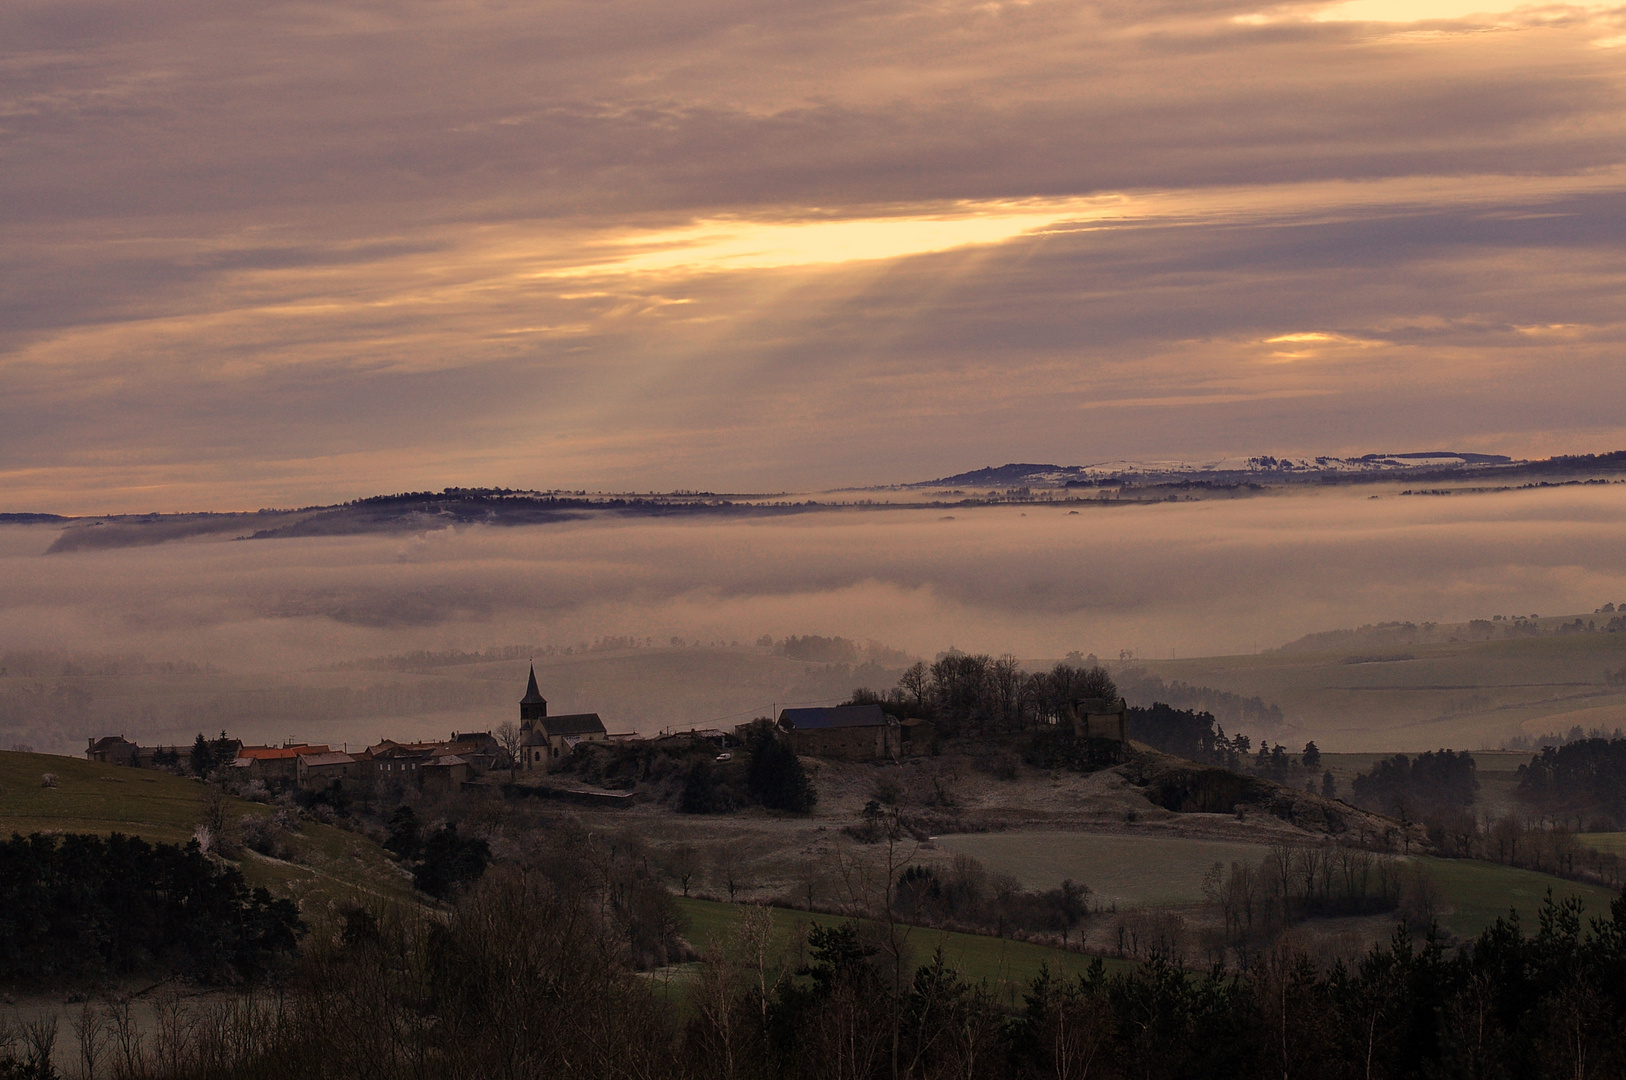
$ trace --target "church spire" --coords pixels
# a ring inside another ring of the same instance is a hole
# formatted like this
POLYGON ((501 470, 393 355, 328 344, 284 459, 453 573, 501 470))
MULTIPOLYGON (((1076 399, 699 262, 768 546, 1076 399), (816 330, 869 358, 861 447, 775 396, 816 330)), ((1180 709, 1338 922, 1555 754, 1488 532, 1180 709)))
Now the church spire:
POLYGON ((526 695, 520 703, 522 727, 526 726, 528 722, 545 718, 547 714, 547 703, 539 691, 533 663, 530 668, 526 695))

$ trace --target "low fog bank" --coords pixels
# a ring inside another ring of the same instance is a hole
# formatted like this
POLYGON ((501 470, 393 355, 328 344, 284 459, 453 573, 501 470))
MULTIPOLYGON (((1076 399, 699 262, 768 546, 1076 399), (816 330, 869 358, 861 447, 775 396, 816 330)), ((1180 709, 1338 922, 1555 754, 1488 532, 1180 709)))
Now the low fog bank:
MULTIPOLYGON (((1274 494, 1239 502, 1172 502, 1153 506, 1013 507, 818 513, 774 520, 594 520, 515 528, 460 527, 413 535, 233 542, 211 537, 136 549, 45 554, 57 530, 36 524, 0 527, 0 652, 14 655, 0 688, 0 739, 19 740, 18 717, 48 717, 57 750, 82 748, 87 726, 118 724, 130 737, 177 737, 222 726, 250 738, 294 737, 352 742, 491 725, 513 716, 526 659, 398 672, 357 665, 364 658, 530 644, 556 710, 598 710, 612 729, 654 731, 719 721, 791 701, 824 700, 895 678, 897 655, 839 665, 799 663, 756 645, 763 636, 838 635, 930 658, 948 647, 1042 659, 1077 653, 1150 659, 1253 652, 1316 631, 1392 619, 1455 621, 1514 611, 1589 611, 1598 596, 1626 597, 1626 490, 1619 485, 1425 498, 1369 489, 1274 494), (78 658, 83 674, 63 674, 60 657, 78 658)), ((37 718, 25 737, 44 743, 37 718)))

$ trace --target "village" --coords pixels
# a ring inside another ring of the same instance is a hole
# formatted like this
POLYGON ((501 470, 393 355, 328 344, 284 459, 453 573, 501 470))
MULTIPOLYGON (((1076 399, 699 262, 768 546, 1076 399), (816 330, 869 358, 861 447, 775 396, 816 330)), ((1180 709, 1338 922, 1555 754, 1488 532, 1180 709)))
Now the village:
MULTIPOLYGON (((223 732, 211 740, 200 733, 193 745, 141 745, 118 734, 91 739, 85 753, 86 760, 138 768, 187 768, 200 775, 217 771, 222 779, 247 784, 259 781, 269 790, 338 791, 350 796, 414 789, 431 794, 452 794, 505 773, 509 782, 537 781, 561 769, 583 745, 689 742, 710 744, 723 762, 745 743, 747 730, 760 720, 725 729, 695 728, 646 736, 633 732, 610 733, 598 713, 550 715, 532 665, 517 724, 507 722, 490 731, 452 732, 445 740, 409 741, 383 740, 361 749, 290 740, 281 745, 250 745, 223 732)), ((931 754, 936 748, 936 733, 931 720, 893 715, 876 702, 830 706, 785 708, 772 723, 775 734, 795 755, 857 762, 892 761, 931 754)), ((1126 742, 1125 702, 1089 699, 1071 703, 1068 714, 1077 735, 1126 742)))

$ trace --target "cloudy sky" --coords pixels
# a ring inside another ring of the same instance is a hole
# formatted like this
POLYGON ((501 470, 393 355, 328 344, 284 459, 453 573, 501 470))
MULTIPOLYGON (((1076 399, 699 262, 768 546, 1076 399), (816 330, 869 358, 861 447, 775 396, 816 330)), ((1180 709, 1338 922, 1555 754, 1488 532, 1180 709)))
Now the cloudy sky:
POLYGON ((1472 0, 1260 4, 1215 0, 1120 3, 819 0, 278 2, 269 0, 7 0, 0 21, 0 509, 68 512, 257 508, 451 484, 772 490, 919 479, 996 463, 1450 448, 1529 455, 1626 446, 1626 380, 1621 377, 1626 218, 1626 8, 1577 3, 1481 12, 1472 0))

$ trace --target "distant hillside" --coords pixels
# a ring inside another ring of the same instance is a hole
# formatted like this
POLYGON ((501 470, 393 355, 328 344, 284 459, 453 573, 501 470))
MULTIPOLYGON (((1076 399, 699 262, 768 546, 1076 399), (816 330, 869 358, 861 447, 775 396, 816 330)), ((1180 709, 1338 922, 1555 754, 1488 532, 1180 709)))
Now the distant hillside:
POLYGON ((1352 457, 1321 456, 1283 459, 1268 455, 1201 462, 1119 460, 1080 465, 1016 463, 988 467, 904 486, 915 488, 988 488, 1082 486, 1104 483, 1163 484, 1203 478, 1215 483, 1347 483, 1380 479, 1453 480, 1544 476, 1561 477, 1626 471, 1626 451, 1557 457, 1534 461, 1516 460, 1504 455, 1440 450, 1399 453, 1373 453, 1352 457))

